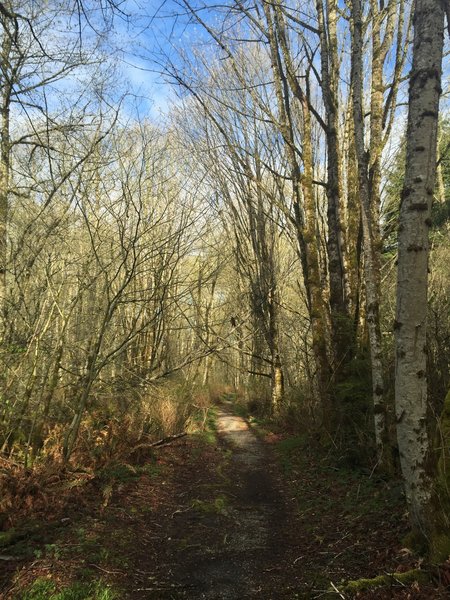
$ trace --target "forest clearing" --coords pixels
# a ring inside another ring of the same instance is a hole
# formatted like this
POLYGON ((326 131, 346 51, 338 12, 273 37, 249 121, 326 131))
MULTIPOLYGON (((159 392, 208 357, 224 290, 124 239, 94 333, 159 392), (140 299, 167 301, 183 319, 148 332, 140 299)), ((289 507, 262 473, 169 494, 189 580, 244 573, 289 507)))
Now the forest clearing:
POLYGON ((0 598, 7 600, 233 599, 398 598, 421 600, 450 597, 450 0, 148 0, 0 0, 0 598))

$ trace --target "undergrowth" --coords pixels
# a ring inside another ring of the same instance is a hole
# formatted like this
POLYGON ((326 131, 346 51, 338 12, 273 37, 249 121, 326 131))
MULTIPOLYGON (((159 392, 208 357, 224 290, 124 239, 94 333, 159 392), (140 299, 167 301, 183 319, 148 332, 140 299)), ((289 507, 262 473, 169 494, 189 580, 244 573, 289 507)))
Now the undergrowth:
POLYGON ((19 446, 15 450, 15 459, 0 456, 0 530, 8 530, 33 516, 39 515, 51 505, 56 513, 71 499, 84 493, 86 486, 96 479, 103 486, 105 501, 109 500, 113 486, 125 484, 144 475, 157 476, 160 470, 154 459, 155 454, 152 444, 158 440, 185 432, 195 432, 204 442, 215 443, 215 413, 211 406, 211 399, 207 388, 198 388, 181 381, 173 380, 158 384, 154 384, 139 392, 134 390, 132 400, 116 402, 110 397, 101 410, 94 398, 90 413, 86 414, 81 425, 79 435, 69 463, 65 464, 62 459, 62 442, 65 431, 59 426, 47 431, 46 436, 33 458, 26 466, 20 462, 21 452, 19 446))

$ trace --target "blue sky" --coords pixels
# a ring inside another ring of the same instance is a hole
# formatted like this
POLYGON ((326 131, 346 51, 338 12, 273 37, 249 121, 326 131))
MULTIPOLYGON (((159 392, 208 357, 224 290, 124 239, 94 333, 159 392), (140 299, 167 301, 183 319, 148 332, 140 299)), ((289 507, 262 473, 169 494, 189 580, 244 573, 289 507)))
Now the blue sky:
MULTIPOLYGON (((111 35, 108 42, 110 55, 120 57, 119 68, 129 83, 130 90, 136 97, 135 103, 139 106, 140 116, 147 116, 158 119, 168 112, 171 103, 176 97, 176 93, 160 72, 167 56, 177 64, 179 49, 185 49, 189 54, 189 49, 194 43, 205 42, 208 36, 201 26, 192 23, 186 11, 182 8, 183 0, 125 0, 119 4, 123 14, 116 13, 113 23, 111 35)), ((217 3, 206 0, 190 0, 194 5, 204 7, 200 14, 209 23, 214 17, 211 11, 225 9, 227 0, 217 3)))
POLYGON ((180 14, 180 8, 171 0, 126 0, 120 8, 131 17, 127 19, 117 14, 114 24, 113 34, 111 38, 112 52, 118 48, 120 57, 121 69, 130 84, 133 93, 136 94, 140 112, 157 119, 167 113, 171 101, 175 99, 174 91, 164 78, 160 64, 164 62, 166 55, 176 61, 177 48, 191 41, 194 29, 200 29, 191 25, 187 27, 186 18, 180 14))
MULTIPOLYGON (((168 58, 177 65, 180 49, 189 51, 193 44, 210 43, 209 36, 200 25, 193 23, 191 18, 182 6, 182 0, 126 0, 119 6, 129 19, 117 13, 113 26, 113 34, 110 41, 112 45, 111 52, 119 50, 122 71, 131 84, 133 92, 140 96, 140 107, 142 111, 147 111, 148 115, 157 119, 168 111, 171 101, 175 101, 176 97, 175 91, 162 74, 162 65, 168 58)), ((204 7, 200 14, 208 22, 213 16, 208 6, 218 6, 213 3, 194 0, 193 4, 204 7)), ((226 0, 220 6, 226 6, 226 0)))

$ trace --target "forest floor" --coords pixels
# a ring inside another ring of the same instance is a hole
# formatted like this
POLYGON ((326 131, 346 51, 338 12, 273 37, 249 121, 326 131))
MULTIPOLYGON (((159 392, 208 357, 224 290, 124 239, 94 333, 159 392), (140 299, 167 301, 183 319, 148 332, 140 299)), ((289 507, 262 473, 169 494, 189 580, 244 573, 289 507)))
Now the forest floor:
MULTIPOLYGON (((337 593, 340 582, 420 567, 420 561, 400 544, 407 528, 400 486, 378 479, 371 473, 339 468, 331 457, 317 451, 306 437, 267 432, 232 413, 231 406, 225 403, 214 410, 214 430, 186 436, 158 449, 140 466, 117 464, 82 486, 73 494, 62 492, 59 500, 42 508, 42 522, 48 526, 0 551, 0 598, 7 600, 182 600, 210 600, 349 598, 349 593, 337 593)), ((389 586, 370 592, 361 592, 358 597, 366 599, 408 598, 412 599, 449 598, 450 593, 441 580, 428 584, 413 583, 407 586, 393 578, 389 586)))

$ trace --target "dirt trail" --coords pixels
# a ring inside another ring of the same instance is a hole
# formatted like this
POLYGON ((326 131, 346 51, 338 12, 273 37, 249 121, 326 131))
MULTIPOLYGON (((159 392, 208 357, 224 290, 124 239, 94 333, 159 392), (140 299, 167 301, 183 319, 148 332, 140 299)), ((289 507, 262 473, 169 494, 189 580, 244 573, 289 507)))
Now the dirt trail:
MULTIPOLYGON (((207 488, 209 499, 193 501, 191 495, 201 493, 200 489, 191 490, 187 500, 195 509, 180 510, 174 517, 169 542, 174 549, 166 557, 166 572, 170 573, 170 590, 159 589, 159 594, 150 595, 151 587, 146 590, 142 588, 132 598, 188 598, 194 600, 237 600, 255 598, 292 598, 292 593, 285 596, 276 580, 285 570, 280 553, 281 548, 285 549, 282 530, 286 523, 286 506, 274 474, 275 469, 265 444, 258 438, 241 417, 232 414, 225 407, 218 412, 217 419, 220 446, 218 450, 226 457, 224 469, 217 473, 215 478, 202 487, 207 488)), ((161 580, 161 572, 157 578, 161 580)))
POLYGON ((101 484, 96 493, 94 483, 84 505, 78 502, 63 512, 69 525, 37 543, 16 569, 13 563, 0 581, 0 599, 16 600, 18 591, 51 574, 59 589, 74 582, 100 578, 118 590, 120 600, 244 600, 249 599, 278 600, 298 597, 298 569, 291 555, 298 550, 292 525, 295 520, 293 506, 286 498, 286 486, 279 478, 280 466, 269 445, 258 437, 243 418, 232 414, 233 406, 225 401, 215 412, 217 432, 215 440, 192 436, 177 440, 161 452, 145 473, 126 482, 118 470, 122 483, 101 484))
MULTIPOLYGON (((111 587, 118 594, 96 597, 126 600, 310 600, 328 597, 331 583, 417 568, 418 563, 412 555, 405 553, 400 541, 406 530, 404 507, 396 486, 352 469, 340 468, 304 436, 284 436, 268 432, 263 441, 242 418, 233 414, 233 405, 225 402, 216 411, 217 436, 213 436, 209 430, 181 438, 151 454, 140 458, 136 468, 120 464, 110 466, 108 478, 97 477, 77 496, 64 495, 66 501, 53 516, 53 524, 64 521, 64 525, 51 527, 46 534, 7 551, 13 556, 0 571, 0 600, 17 600, 25 597, 21 592, 37 581, 61 589, 98 582, 111 587)), ((365 600, 448 598, 448 592, 434 585, 418 587, 415 583, 411 589, 400 585, 364 594, 365 600)), ((29 600, 93 597, 79 594, 62 596, 26 595, 29 600)))
POLYGON ((216 555, 204 558, 192 571, 191 580, 199 584, 198 597, 208 599, 235 599, 260 595, 261 589, 259 585, 262 567, 270 560, 272 545, 271 534, 275 533, 272 528, 278 522, 281 502, 276 490, 276 485, 267 470, 267 450, 241 417, 222 411, 217 416, 218 428, 223 444, 232 451, 230 469, 230 474, 233 478, 229 489, 232 501, 226 510, 228 518, 232 522, 224 542, 216 555))

